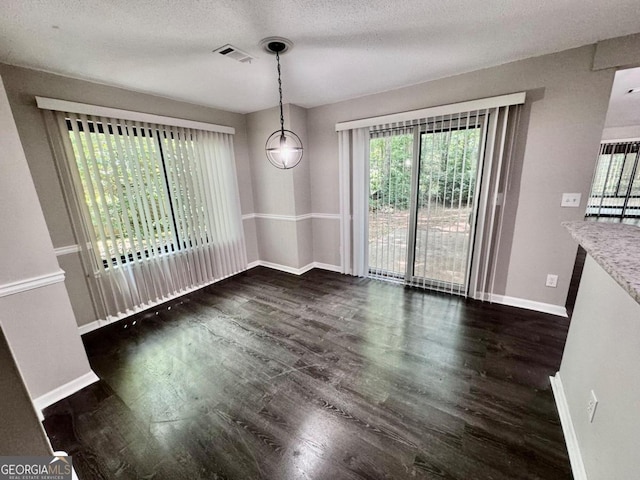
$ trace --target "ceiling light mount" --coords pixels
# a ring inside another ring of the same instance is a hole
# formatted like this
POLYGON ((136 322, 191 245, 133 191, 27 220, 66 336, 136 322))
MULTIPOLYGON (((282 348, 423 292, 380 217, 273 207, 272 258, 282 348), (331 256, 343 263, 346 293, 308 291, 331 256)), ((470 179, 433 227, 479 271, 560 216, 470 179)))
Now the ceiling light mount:
POLYGON ((268 37, 260 41, 260 45, 263 50, 270 54, 283 54, 292 49, 293 47, 293 42, 288 39, 281 37, 274 36, 272 37, 268 37))
POLYGON ((299 137, 292 131, 284 128, 284 121, 282 97, 282 88, 280 58, 280 54, 284 53, 291 49, 293 44, 290 40, 280 37, 269 37, 264 39, 260 43, 261 47, 266 51, 276 56, 278 79, 279 102, 280 116, 280 129, 273 132, 266 141, 265 150, 266 155, 271 164, 280 169, 289 169, 295 167, 301 161, 303 154, 303 146, 299 137))

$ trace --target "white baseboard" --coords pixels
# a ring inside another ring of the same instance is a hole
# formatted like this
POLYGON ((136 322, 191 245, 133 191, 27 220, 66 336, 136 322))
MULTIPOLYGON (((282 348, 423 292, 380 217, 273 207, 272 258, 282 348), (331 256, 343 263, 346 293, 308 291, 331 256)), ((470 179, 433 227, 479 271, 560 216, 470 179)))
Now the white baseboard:
POLYGON ((551 384, 563 431, 573 474, 575 480, 587 480, 587 476, 571 417, 559 371, 555 376, 550 377, 551 384))
POLYGON ((261 265, 261 262, 259 260, 252 262, 248 263, 247 270, 251 269, 261 265))
MULTIPOLYGON (((121 313, 115 316, 109 316, 105 319, 99 319, 89 323, 82 325, 78 327, 79 334, 82 335, 123 319, 150 309, 157 306, 175 299, 187 294, 201 289, 242 272, 236 272, 212 281, 189 288, 184 289, 175 294, 167 296, 155 301, 147 303, 121 313)), ((249 265, 247 268, 251 268, 249 265)))
POLYGON ((99 319, 89 323, 82 325, 78 327, 78 331, 81 336, 85 334, 93 331, 105 326, 123 319, 133 315, 138 311, 123 314, 116 316, 111 316, 106 319, 99 319))
POLYGON ((313 268, 316 268, 328 271, 339 273, 342 271, 341 266, 337 265, 327 264, 319 262, 314 262, 313 264, 313 268))
POLYGON ((34 405, 39 416, 42 417, 42 410, 51 405, 75 393, 85 387, 99 381, 99 377, 91 370, 91 371, 39 397, 34 400, 34 405))
POLYGON ((481 298, 485 300, 504 305, 516 307, 550 314, 567 318, 568 315, 565 307, 520 298, 494 294, 485 293, 481 298))
POLYGON ((342 267, 318 262, 312 262, 300 268, 297 268, 266 261, 259 260, 250 263, 248 266, 249 269, 258 266, 262 266, 273 269, 296 275, 301 275, 315 268, 340 273, 342 267))

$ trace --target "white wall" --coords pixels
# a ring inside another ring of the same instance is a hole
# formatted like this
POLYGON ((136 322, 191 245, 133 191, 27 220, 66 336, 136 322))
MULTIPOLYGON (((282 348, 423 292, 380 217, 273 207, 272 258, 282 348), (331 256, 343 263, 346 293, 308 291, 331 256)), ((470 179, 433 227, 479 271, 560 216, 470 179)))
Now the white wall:
POLYGON ((0 206, 0 223, 3 227, 0 236, 0 322, 31 397, 34 400, 91 372, 90 368, 78 331, 67 292, 64 286, 49 233, 30 173, 1 77, 0 79, 0 206))
POLYGON ((640 470, 640 457, 637 452, 640 432, 640 377, 637 373, 637 368, 640 363, 640 305, 611 278, 591 257, 587 256, 579 290, 560 369, 560 376, 588 480, 627 480, 638 477, 640 470), (593 423, 589 422, 586 406, 592 389, 596 393, 598 404, 593 423))
MULTIPOLYGON (((566 220, 580 220, 584 213, 584 205, 576 209, 560 208, 562 192, 581 192, 585 199, 589 188, 605 118, 614 72, 613 68, 596 72, 591 70, 595 45, 535 58, 330 105, 309 109, 307 126, 311 153, 311 187, 313 212, 339 213, 337 136, 334 129, 336 122, 344 121, 506 94, 527 90, 527 102, 519 131, 519 147, 516 152, 500 249, 495 293, 558 306, 564 306, 572 271, 576 247, 559 223, 566 220), (547 273, 559 274, 558 288, 544 287, 547 273)), ((323 253, 328 263, 336 260, 339 250, 339 230, 325 232, 323 253)))

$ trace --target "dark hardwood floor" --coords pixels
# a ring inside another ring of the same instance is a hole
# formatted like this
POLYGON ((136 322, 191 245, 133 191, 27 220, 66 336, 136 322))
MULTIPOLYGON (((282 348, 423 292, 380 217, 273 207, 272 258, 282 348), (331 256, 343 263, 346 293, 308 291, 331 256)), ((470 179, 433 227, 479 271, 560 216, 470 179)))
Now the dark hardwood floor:
POLYGON ((396 285, 316 270, 299 277, 259 267, 163 306, 159 312, 149 312, 83 336, 92 367, 101 381, 46 409, 44 425, 55 449, 69 452, 81 479, 153 478, 158 479, 493 479, 571 479, 568 457, 548 378, 558 370, 568 327, 568 319, 410 289, 396 285))

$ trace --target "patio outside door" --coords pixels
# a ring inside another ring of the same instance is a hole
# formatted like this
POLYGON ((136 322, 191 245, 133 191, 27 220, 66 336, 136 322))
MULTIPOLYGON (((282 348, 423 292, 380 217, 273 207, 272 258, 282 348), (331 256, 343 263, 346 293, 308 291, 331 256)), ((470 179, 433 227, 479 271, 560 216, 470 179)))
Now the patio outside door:
POLYGON ((370 141, 369 230, 369 275, 405 282, 413 285, 465 295, 468 285, 473 234, 477 207, 478 179, 478 166, 483 145, 484 129, 482 118, 468 116, 463 118, 449 119, 401 129, 372 132, 370 141))

